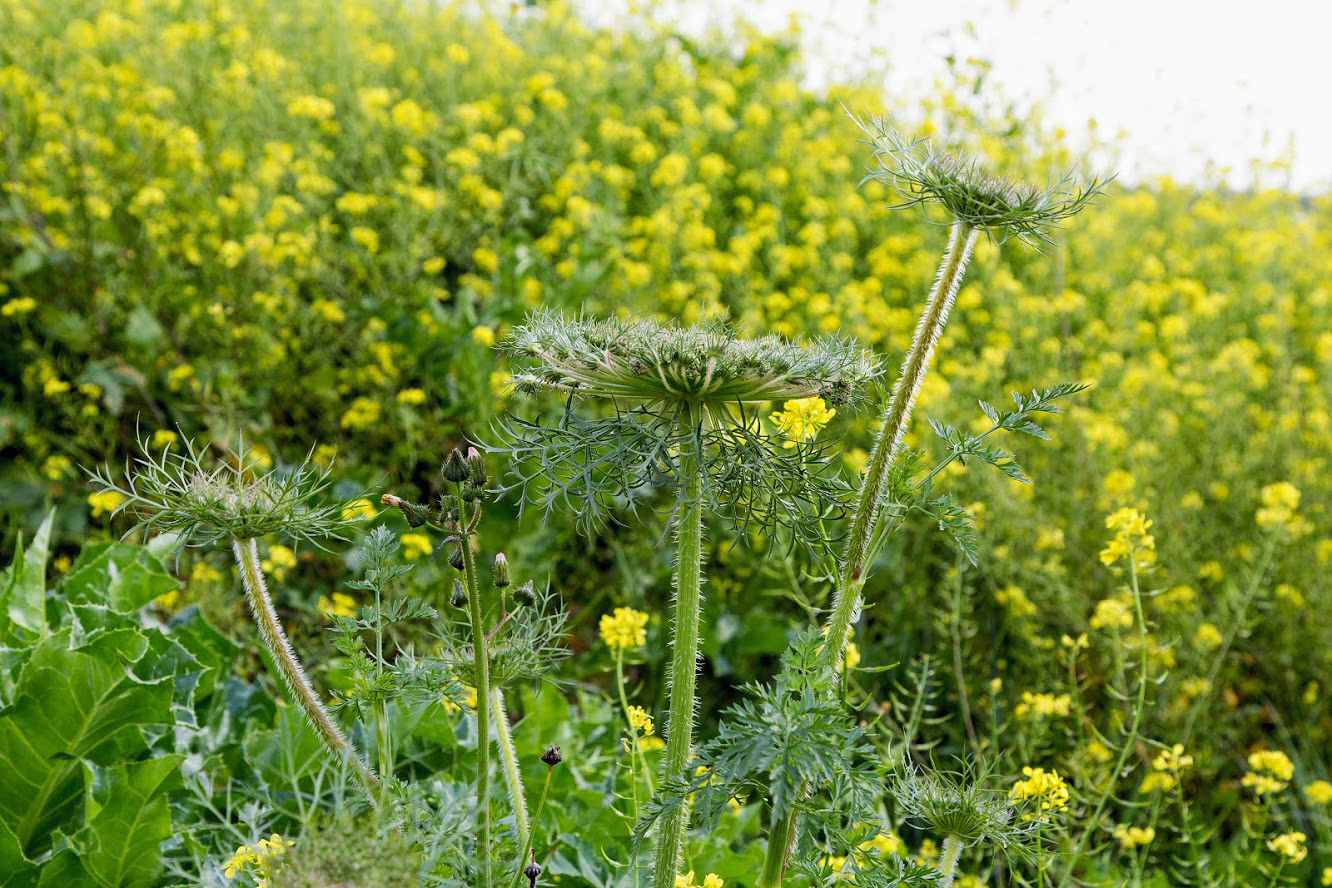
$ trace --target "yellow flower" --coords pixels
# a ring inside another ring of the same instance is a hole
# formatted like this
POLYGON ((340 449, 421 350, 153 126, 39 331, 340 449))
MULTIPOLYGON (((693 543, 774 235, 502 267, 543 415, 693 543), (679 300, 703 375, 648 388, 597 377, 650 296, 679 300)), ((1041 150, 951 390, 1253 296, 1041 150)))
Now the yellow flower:
POLYGON ((112 512, 126 501, 125 497, 113 490, 106 490, 89 495, 86 500, 92 508, 92 517, 96 518, 112 512))
POLYGON ((1121 508, 1106 518, 1105 525, 1113 534, 1105 549, 1100 554, 1101 562, 1108 566, 1131 556, 1136 558, 1140 566, 1151 564, 1151 554, 1154 549, 1154 537, 1147 533, 1153 523, 1134 508, 1121 508))
POLYGON ((635 705, 629 706, 626 714, 631 727, 645 736, 653 735, 654 731, 654 724, 652 716, 643 708, 635 705))
POLYGON ((1302 536, 1309 528, 1309 523, 1295 514, 1301 498, 1301 492, 1292 484, 1284 481, 1265 486, 1260 493, 1261 507, 1256 511, 1255 520, 1259 527, 1265 530, 1283 532, 1292 537, 1302 536))
POLYGON ((374 519, 379 513, 368 499, 362 498, 348 504, 342 511, 341 516, 344 521, 352 521, 362 519, 374 519))
POLYGON ((496 339, 496 335, 493 328, 486 326, 476 326, 471 332, 471 337, 473 341, 487 348, 492 347, 496 339))
POLYGON ((1026 718, 1030 717, 1041 718, 1056 716, 1061 717, 1070 715, 1071 709, 1071 698, 1069 694, 1035 693, 1024 691, 1021 696, 1021 701, 1016 708, 1016 715, 1020 718, 1026 718))
POLYGON ((1121 845, 1128 849, 1149 845, 1155 838, 1155 831, 1153 827, 1140 828, 1136 827, 1129 827, 1121 824, 1115 827, 1111 834, 1119 841, 1121 845))
POLYGON ((1095 611, 1090 620, 1090 627, 1094 630, 1109 629, 1131 629, 1134 623, 1134 617, 1129 606, 1120 599, 1104 599, 1097 603, 1095 611))
POLYGON ((1185 754, 1183 744, 1175 744, 1169 749, 1163 751, 1153 759, 1152 766, 1155 770, 1164 772, 1177 773, 1192 767, 1194 760, 1192 756, 1185 754))
POLYGON ((836 410, 827 406, 821 397, 815 396, 787 401, 782 411, 772 413, 770 418, 778 427, 780 432, 789 439, 784 444, 784 448, 792 448, 815 437, 835 415, 836 410))
POLYGON ((268 558, 264 559, 261 564, 263 570, 274 575, 279 581, 285 576, 288 570, 296 565, 297 561, 294 551, 287 546, 276 544, 269 547, 268 558))
POLYGON ((434 549, 432 540, 427 534, 418 532, 409 532, 403 534, 400 538, 405 557, 410 560, 430 555, 434 549))
POLYGON ((349 594, 341 592, 334 592, 331 597, 320 595, 317 606, 319 611, 330 616, 338 616, 348 618, 355 618, 359 611, 355 598, 349 594))
POLYGON ((1069 800, 1069 790, 1067 785, 1058 773, 1040 768, 1024 767, 1023 772, 1025 779, 1017 781, 1010 791, 1010 798, 1016 801, 1035 801, 1039 812, 1059 810, 1066 806, 1069 800))
POLYGON ((372 255, 378 252, 379 248, 379 235, 375 230, 365 226, 356 226, 350 229, 349 235, 352 240, 363 248, 372 255))
POLYGON ((426 399, 426 394, 421 388, 408 388, 398 392, 396 399, 399 404, 415 406, 425 403, 426 399))
POLYGON ((366 397, 357 397, 351 404, 341 418, 340 423, 343 428, 350 429, 367 429, 373 426, 379 421, 381 413, 379 403, 373 399, 366 397))
POLYGON ((1290 863, 1298 863, 1304 860, 1307 855, 1307 849, 1305 845, 1307 838, 1306 834, 1297 831, 1283 834, 1270 839, 1266 844, 1268 849, 1281 855, 1290 863))
POLYGON ((613 613, 601 616, 599 625, 601 638, 612 651, 622 651, 640 647, 646 643, 646 626, 650 615, 627 607, 618 607, 613 613))
POLYGON ((706 876, 701 884, 694 881, 694 872, 691 871, 686 874, 675 878, 675 888, 723 888, 723 880, 718 876, 711 873, 706 876))
POLYGON ((24 296, 22 297, 17 297, 5 303, 0 309, 0 315, 7 317, 11 317, 32 312, 37 306, 37 301, 32 297, 24 296))
POLYGON ((335 112, 335 107, 331 101, 317 96, 309 95, 304 95, 290 101, 287 106, 287 113, 294 117, 306 118, 314 120, 325 120, 331 118, 335 112))
POLYGON ((843 656, 843 670, 854 670, 861 661, 861 654, 858 647, 854 642, 848 641, 843 656))
POLYGON ((1283 752, 1275 750, 1260 750, 1249 755, 1247 760, 1250 770, 1241 780, 1242 785, 1253 790, 1256 795, 1272 794, 1284 789, 1294 774, 1294 765, 1283 752))

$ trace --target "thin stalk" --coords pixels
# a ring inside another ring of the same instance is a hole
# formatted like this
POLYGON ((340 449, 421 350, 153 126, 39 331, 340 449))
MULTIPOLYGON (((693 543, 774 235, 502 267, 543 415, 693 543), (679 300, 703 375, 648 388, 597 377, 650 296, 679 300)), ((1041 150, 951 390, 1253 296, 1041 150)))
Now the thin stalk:
POLYGON ((1087 821, 1067 861, 1058 884, 1062 886, 1069 884, 1077 859, 1093 830, 1097 828, 1101 815, 1114 792, 1115 784, 1137 740, 1146 701, 1146 694, 1148 683, 1147 628, 1136 566, 1136 551, 1131 551, 1128 556, 1130 584, 1138 624, 1140 649, 1138 687, 1130 729, 1105 787, 1091 816, 1087 821))
POLYGON ((952 888, 954 882, 962 848, 962 841, 955 836, 949 835, 944 838, 942 854, 938 867, 941 877, 937 883, 940 888, 952 888))
POLYGON ((485 617, 480 599, 480 589, 474 555, 471 550, 471 533, 468 528, 462 484, 458 482, 456 492, 459 505, 460 548, 463 556, 465 581, 473 642, 477 708, 476 714, 477 732, 477 803, 480 820, 478 838, 478 875, 480 888, 491 888, 490 848, 491 842, 491 823, 489 802, 491 703, 485 617))
MULTIPOLYGON (((527 840, 522 844, 524 845, 510 888, 516 888, 522 876, 524 865, 532 851, 534 835, 534 830, 528 832, 527 840)), ((546 776, 532 822, 534 827, 539 823, 546 799, 553 772, 553 767, 548 767, 546 776)))
MULTIPOLYGON (((917 397, 960 286, 979 231, 963 222, 954 223, 936 278, 883 416, 883 425, 868 462, 839 572, 831 612, 825 628, 825 663, 832 669, 841 664, 849 630, 858 618, 861 607, 866 565, 875 554, 870 550, 890 469, 899 451, 917 397)), ((796 803, 772 829, 758 888, 775 888, 779 885, 798 831, 796 803)))
POLYGON ((491 708, 503 773, 515 819, 519 845, 526 845, 530 837, 530 830, 524 790, 516 753, 501 689, 494 686, 491 690, 491 708))
POLYGON ((364 787, 373 795, 379 784, 378 779, 362 760, 323 705, 295 654, 279 621, 267 590, 255 539, 238 539, 232 540, 232 548, 240 572, 248 603, 263 642, 293 698, 320 739, 339 760, 349 764, 364 787))
MULTIPOLYGON (((688 404, 680 416, 682 438, 686 443, 681 446, 680 469, 685 486, 677 503, 678 516, 672 663, 669 678, 669 703, 666 745, 661 774, 663 784, 684 778, 692 756, 701 592, 702 489, 700 463, 699 411, 696 404, 688 404)), ((664 817, 657 833, 652 885, 656 888, 671 888, 679 870, 690 813, 689 801, 685 799, 664 817)))

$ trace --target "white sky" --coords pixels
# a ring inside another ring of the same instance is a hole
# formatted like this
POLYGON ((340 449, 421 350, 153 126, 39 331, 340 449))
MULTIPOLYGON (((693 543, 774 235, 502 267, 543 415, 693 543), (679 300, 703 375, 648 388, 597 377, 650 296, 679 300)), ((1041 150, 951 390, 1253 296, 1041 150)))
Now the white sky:
MULTIPOLYGON (((948 55, 983 58, 991 63, 988 93, 996 102, 1041 103, 1050 124, 1066 127, 1075 146, 1094 117, 1102 140, 1120 136, 1116 168, 1122 180, 1133 182, 1164 173, 1192 181, 1214 182, 1222 169, 1229 183, 1240 188, 1253 182, 1251 160, 1295 159, 1289 185, 1322 194, 1332 189, 1332 0, 1266 0, 1261 4, 1224 0, 743 0, 648 0, 653 17, 696 35, 731 22, 737 13, 767 31, 782 31, 793 14, 801 18, 810 85, 843 79, 851 72, 877 72, 896 105, 930 94, 948 55)), ((587 0, 575 4, 596 21, 616 22, 627 0, 587 0)), ((1266 173, 1268 184, 1286 184, 1285 175, 1266 173)))

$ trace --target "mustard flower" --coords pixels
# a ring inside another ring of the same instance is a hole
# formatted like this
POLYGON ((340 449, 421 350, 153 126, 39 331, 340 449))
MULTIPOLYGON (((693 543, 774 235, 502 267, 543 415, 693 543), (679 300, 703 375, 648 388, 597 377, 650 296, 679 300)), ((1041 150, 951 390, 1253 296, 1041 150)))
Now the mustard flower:
POLYGON ((1311 803, 1321 805, 1332 805, 1332 783, 1325 780, 1317 780, 1310 783, 1305 789, 1305 795, 1311 803))
POLYGON ((1266 843, 1266 847, 1270 850, 1281 855, 1289 863, 1299 863, 1307 857, 1307 849, 1306 845, 1307 837, 1303 832, 1294 831, 1279 835, 1271 839, 1266 843))
POLYGON ((1069 788, 1059 773, 1041 768, 1023 767, 1024 779, 1017 781, 1010 790, 1009 797, 1015 801, 1024 802, 1034 802, 1038 812, 1049 812, 1059 810, 1067 806, 1070 796, 1069 788))
POLYGON ((1106 517, 1105 527, 1112 532, 1112 537, 1100 554, 1100 561, 1108 566, 1125 559, 1132 557, 1139 563, 1150 562, 1151 553, 1155 546, 1154 537, 1147 532, 1153 523, 1134 508, 1122 508, 1106 517))
POLYGON ((827 424, 835 416, 836 410, 826 406, 823 398, 816 396, 791 400, 786 402, 782 410, 772 413, 770 418, 778 427, 782 434, 789 439, 782 446, 789 449, 814 438, 827 424))
POLYGON ((599 626, 602 639, 612 651, 621 652, 635 649, 646 644, 646 626, 650 615, 627 607, 619 607, 611 614, 602 615, 599 626))
POLYGON ((1286 754, 1277 750, 1260 750, 1249 755, 1247 760, 1250 771, 1241 778, 1242 785, 1253 790, 1256 795, 1272 794, 1283 790, 1294 775, 1294 766, 1286 754))

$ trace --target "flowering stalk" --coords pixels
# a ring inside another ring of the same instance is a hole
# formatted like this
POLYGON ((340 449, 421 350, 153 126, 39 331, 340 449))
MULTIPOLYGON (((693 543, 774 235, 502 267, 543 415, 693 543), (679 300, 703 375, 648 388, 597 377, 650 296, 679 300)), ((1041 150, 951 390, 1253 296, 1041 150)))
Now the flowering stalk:
POLYGON ((339 760, 350 764, 357 777, 367 790, 373 791, 378 788, 378 780, 353 749, 343 733, 334 722, 313 688, 296 656, 280 623, 266 587, 255 540, 237 538, 232 540, 232 548, 241 576, 248 604, 260 631, 260 635, 291 694, 320 739, 339 760))
MULTIPOLYGON (((681 437, 689 442, 681 454, 681 472, 686 484, 677 503, 678 510, 674 624, 672 642, 672 659, 669 677, 669 716, 666 730, 667 742, 662 768, 662 783, 684 778, 692 755, 699 634, 701 587, 702 492, 701 487, 699 426, 700 417, 696 405, 689 405, 681 414, 681 437)), ((657 834, 652 886, 673 886, 680 865, 690 812, 689 802, 686 797, 664 817, 657 834)))
POLYGON ((520 845, 528 845, 530 830, 523 784, 501 689, 497 687, 491 687, 491 708, 504 777, 509 794, 517 831, 517 838, 520 845))

